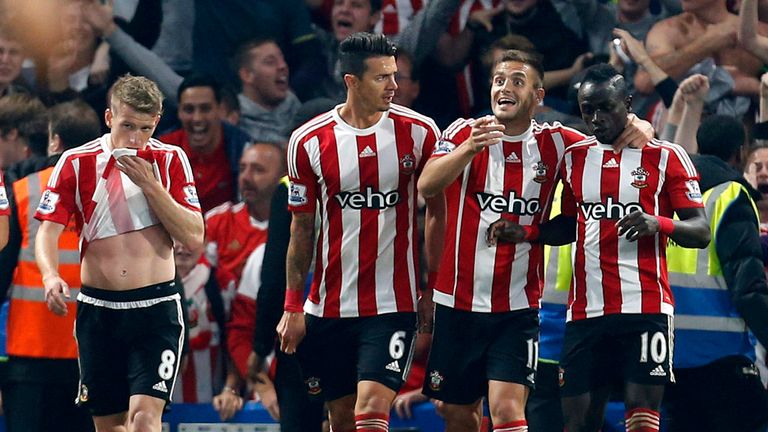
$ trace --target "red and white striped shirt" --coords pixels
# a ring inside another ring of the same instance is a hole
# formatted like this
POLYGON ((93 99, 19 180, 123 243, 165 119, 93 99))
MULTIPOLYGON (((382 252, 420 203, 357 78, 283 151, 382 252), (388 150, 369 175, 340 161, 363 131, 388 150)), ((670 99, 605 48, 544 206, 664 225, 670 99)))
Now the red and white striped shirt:
POLYGON ((66 225, 71 215, 75 215, 76 224, 81 236, 81 254, 85 251, 88 242, 146 228, 160 223, 148 203, 141 189, 115 167, 116 159, 124 154, 135 154, 151 162, 156 177, 176 202, 186 208, 199 212, 200 208, 190 164, 181 148, 150 139, 144 150, 111 149, 110 133, 100 138, 65 152, 55 166, 34 217, 42 221, 46 220, 66 225))
POLYGON ((0 216, 6 216, 10 215, 10 211, 9 200, 6 191, 4 181, 4 177, 2 171, 0 171, 0 216))
MULTIPOLYGON (((448 32, 451 36, 455 37, 462 33, 468 23, 470 15, 479 10, 491 10, 501 4, 502 0, 462 0, 461 4, 452 19, 448 28, 448 32)), ((484 72, 478 71, 470 65, 466 65, 461 71, 456 74, 456 83, 459 101, 457 101, 462 113, 469 113, 485 107, 476 107, 473 85, 474 79, 473 74, 484 72)))
POLYGON ((417 179, 439 136, 439 131, 432 120, 409 109, 393 104, 376 124, 366 129, 353 128, 342 120, 338 113, 339 106, 298 128, 291 137, 288 148, 289 179, 289 209, 294 212, 319 212, 321 221, 316 253, 316 266, 310 293, 304 308, 308 314, 325 317, 348 317, 371 316, 395 312, 415 311, 416 290, 419 279, 417 269, 417 179))
MULTIPOLYGON (((504 312, 528 308, 538 308, 543 282, 543 253, 541 244, 524 242, 519 244, 502 243, 490 248, 486 242, 486 231, 490 224, 502 217, 523 225, 539 224, 548 218, 548 208, 557 179, 557 169, 567 146, 584 139, 584 134, 556 123, 539 125, 533 120, 529 129, 519 136, 504 136, 501 143, 477 154, 459 177, 445 189, 447 211, 445 244, 439 273, 433 296, 435 302, 456 309, 478 312, 504 312)), ((460 145, 469 137, 474 120, 459 119, 446 129, 432 157, 441 157, 460 145)))
POLYGON ((675 144, 654 139, 641 149, 626 148, 616 155, 611 146, 600 143, 592 137, 569 148, 566 152, 560 173, 565 184, 561 213, 577 217, 577 238, 574 250, 573 281, 569 297, 568 320, 578 320, 611 314, 662 313, 671 315, 673 311, 673 299, 668 283, 665 253, 667 238, 664 234, 642 237, 632 243, 619 235, 615 224, 619 219, 636 210, 671 218, 676 209, 703 207, 697 172, 685 150, 675 144))
POLYGON ((381 18, 376 24, 374 28, 374 33, 383 34, 390 36, 396 36, 405 28, 409 25, 414 16, 427 4, 429 0, 383 0, 381 4, 381 18))
POLYGON ((213 391, 221 388, 223 379, 223 359, 220 348, 220 330, 212 312, 211 304, 205 290, 205 286, 211 274, 210 265, 203 259, 187 274, 182 276, 182 283, 188 308, 189 343, 190 352, 188 358, 188 362, 174 388, 173 401, 187 403, 211 403, 213 396, 213 391))

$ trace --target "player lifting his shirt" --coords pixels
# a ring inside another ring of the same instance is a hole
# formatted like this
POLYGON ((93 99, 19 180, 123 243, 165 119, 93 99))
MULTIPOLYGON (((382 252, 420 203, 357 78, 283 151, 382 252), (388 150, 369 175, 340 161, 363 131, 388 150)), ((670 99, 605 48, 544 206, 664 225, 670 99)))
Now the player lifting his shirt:
POLYGON ((142 77, 124 76, 113 85, 105 120, 111 131, 100 138, 64 153, 54 169, 35 216, 42 221, 35 243, 36 260, 43 276, 47 306, 56 314, 68 313, 63 298, 73 294, 58 273, 58 238, 71 216, 75 218, 81 238, 81 271, 82 287, 77 297, 76 336, 79 348, 80 382, 78 401, 91 411, 97 432, 123 427, 130 431, 161 431, 161 412, 170 400, 180 365, 180 351, 184 336, 181 297, 174 283, 175 268, 173 254, 174 240, 195 251, 203 247, 203 221, 190 165, 181 148, 164 144, 151 138, 162 113, 162 95, 154 82, 142 77))

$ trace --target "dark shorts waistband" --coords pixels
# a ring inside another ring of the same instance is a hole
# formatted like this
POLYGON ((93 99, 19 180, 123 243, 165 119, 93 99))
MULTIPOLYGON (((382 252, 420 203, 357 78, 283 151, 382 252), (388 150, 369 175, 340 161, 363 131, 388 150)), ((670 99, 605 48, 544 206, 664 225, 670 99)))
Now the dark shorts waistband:
POLYGON ((169 281, 129 290, 121 291, 107 290, 83 285, 80 290, 80 294, 96 299, 111 302, 131 302, 156 299, 171 296, 179 292, 174 280, 169 281))

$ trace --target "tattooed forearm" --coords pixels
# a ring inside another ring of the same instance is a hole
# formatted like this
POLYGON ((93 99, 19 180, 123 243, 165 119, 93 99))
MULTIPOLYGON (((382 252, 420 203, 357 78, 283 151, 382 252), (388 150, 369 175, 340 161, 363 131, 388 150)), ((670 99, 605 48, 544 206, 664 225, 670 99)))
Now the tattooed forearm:
POLYGON ((303 290, 304 285, 307 278, 312 259, 314 240, 314 213, 308 214, 295 213, 293 216, 291 227, 291 235, 288 248, 286 262, 286 269, 287 287, 290 289, 298 289, 303 290))

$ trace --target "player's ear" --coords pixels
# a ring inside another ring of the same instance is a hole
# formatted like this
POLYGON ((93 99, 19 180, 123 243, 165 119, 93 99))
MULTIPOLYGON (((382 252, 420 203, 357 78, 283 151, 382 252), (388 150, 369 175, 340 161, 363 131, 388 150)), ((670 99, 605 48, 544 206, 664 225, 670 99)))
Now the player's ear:
POLYGON ((347 89, 351 89, 356 87, 359 82, 359 79, 355 75, 347 73, 346 75, 345 73, 343 79, 347 89))

